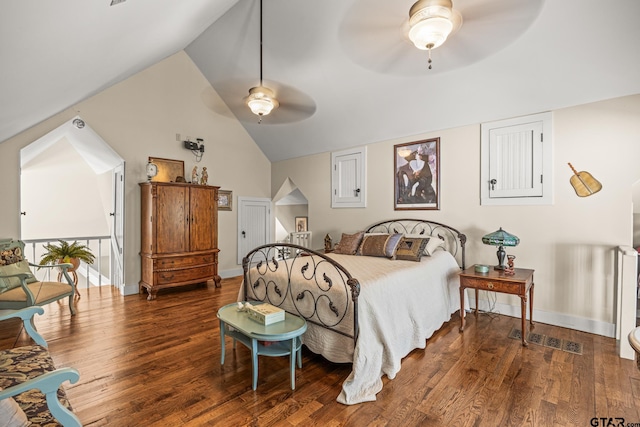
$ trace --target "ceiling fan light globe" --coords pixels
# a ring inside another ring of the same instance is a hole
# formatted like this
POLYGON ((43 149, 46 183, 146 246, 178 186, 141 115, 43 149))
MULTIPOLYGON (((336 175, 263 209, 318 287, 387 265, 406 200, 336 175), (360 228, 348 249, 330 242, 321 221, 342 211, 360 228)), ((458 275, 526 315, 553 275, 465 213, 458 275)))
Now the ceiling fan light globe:
POLYGON ((272 90, 262 86, 250 88, 246 102, 253 114, 260 116, 268 115, 271 111, 279 106, 279 105, 272 90))
POLYGON ((451 20, 438 17, 421 20, 415 23, 411 27, 408 34, 410 39, 418 49, 425 50, 429 48, 434 49, 443 44, 453 29, 453 24, 451 20))

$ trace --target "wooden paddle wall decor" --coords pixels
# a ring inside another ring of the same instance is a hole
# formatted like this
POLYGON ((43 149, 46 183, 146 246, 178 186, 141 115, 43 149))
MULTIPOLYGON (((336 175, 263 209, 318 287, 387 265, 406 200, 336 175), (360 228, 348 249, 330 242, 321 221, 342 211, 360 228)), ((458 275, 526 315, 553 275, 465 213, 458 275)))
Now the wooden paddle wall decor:
POLYGON ((577 172, 571 163, 567 163, 574 173, 570 178, 570 182, 574 189, 576 193, 579 197, 586 197, 592 195, 596 193, 602 189, 602 184, 596 179, 588 172, 584 171, 577 172))

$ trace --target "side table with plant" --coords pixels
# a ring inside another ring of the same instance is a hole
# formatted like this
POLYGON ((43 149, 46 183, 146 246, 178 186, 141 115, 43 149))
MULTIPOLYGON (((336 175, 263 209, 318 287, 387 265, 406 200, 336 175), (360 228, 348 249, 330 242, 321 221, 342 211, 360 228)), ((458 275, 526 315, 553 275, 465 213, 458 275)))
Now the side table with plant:
MULTIPOLYGON (((68 272, 72 273, 75 285, 77 285, 77 275, 76 271, 82 261, 88 264, 93 264, 96 258, 88 246, 75 241, 71 243, 62 240, 58 240, 58 244, 53 243, 49 243, 43 246, 45 251, 41 258, 39 265, 47 265, 65 263, 71 264, 73 267, 68 269, 68 272)), ((58 280, 60 282, 60 273, 58 280)))

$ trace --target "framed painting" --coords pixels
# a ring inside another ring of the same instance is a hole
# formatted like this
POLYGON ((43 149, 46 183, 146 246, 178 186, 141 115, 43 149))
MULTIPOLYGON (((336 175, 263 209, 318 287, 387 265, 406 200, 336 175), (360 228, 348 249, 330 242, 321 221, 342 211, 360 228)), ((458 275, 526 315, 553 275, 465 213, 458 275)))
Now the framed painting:
POLYGON ((232 209, 232 199, 233 201, 232 191, 223 190, 219 190, 218 193, 218 210, 222 210, 231 211, 232 209))
POLYGON ((184 161, 152 157, 149 157, 149 162, 152 162, 157 165, 158 174, 152 178, 152 181, 163 182, 184 182, 184 161))
POLYGON ((298 232, 304 232, 308 231, 308 217, 295 217, 295 231, 298 232))
POLYGON ((440 190, 440 180, 439 173, 440 165, 439 138, 433 138, 424 140, 394 145, 394 210, 439 210, 440 190))

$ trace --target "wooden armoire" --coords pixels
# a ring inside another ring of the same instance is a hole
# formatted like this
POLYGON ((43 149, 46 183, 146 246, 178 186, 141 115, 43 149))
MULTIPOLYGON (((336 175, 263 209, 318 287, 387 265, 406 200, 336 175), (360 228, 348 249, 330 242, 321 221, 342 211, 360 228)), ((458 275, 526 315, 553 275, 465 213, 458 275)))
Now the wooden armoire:
POLYGON ((155 299, 159 289, 206 282, 213 279, 217 288, 222 280, 218 274, 218 208, 217 203, 219 187, 181 183, 145 182, 140 184, 141 192, 141 253, 142 271, 140 285, 140 293, 146 288, 149 300, 155 299))

